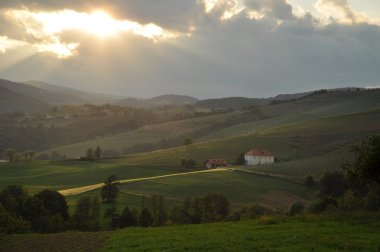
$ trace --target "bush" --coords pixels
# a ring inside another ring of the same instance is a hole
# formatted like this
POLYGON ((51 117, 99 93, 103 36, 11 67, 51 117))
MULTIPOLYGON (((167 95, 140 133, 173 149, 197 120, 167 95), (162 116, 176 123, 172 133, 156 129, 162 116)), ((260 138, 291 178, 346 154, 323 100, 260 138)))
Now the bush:
POLYGON ((313 176, 312 175, 308 175, 305 179, 305 185, 309 187, 314 187, 316 184, 316 182, 313 176))
POLYGON ((326 172, 320 180, 321 188, 322 186, 320 196, 327 196, 338 197, 344 194, 348 187, 343 173, 341 172, 336 171, 332 172, 326 172))
POLYGON ((378 185, 371 186, 369 192, 363 200, 364 206, 365 209, 371 211, 376 211, 380 209, 380 186, 378 185))
POLYGON ((329 210, 335 210, 337 206, 337 201, 335 198, 327 196, 320 199, 314 201, 309 205, 308 210, 309 212, 314 213, 320 213, 329 210))
POLYGON ((192 168, 196 167, 197 163, 194 160, 190 159, 181 159, 181 166, 187 168, 192 168))
POLYGON ((259 217, 260 216, 273 214, 274 211, 270 208, 266 207, 256 203, 257 204, 252 205, 249 207, 244 207, 239 210, 239 212, 242 218, 250 218, 254 219, 259 217))
POLYGON ((357 210, 361 208, 361 201, 359 197, 355 196, 353 192, 351 190, 347 190, 344 195, 339 198, 338 197, 337 204, 338 208, 344 210, 357 210))
POLYGON ((304 213, 305 208, 304 204, 301 202, 296 202, 292 204, 289 208, 288 212, 290 215, 294 215, 301 214, 303 211, 304 213))
POLYGON ((276 224, 280 221, 279 220, 277 217, 273 216, 263 215, 264 216, 260 216, 258 220, 259 223, 265 225, 271 225, 276 224))
POLYGON ((31 227, 31 223, 26 221, 19 217, 15 216, 10 213, 0 204, 0 233, 5 233, 9 234, 14 233, 25 233, 30 231, 31 227))

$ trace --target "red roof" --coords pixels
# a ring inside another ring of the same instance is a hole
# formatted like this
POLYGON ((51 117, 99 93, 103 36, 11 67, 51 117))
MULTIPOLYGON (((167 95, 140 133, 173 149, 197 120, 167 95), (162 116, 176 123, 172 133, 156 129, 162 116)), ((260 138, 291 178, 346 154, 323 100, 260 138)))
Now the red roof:
POLYGON ((208 163, 214 165, 227 165, 227 161, 223 159, 208 159, 206 163, 208 163))
POLYGON ((273 156, 273 154, 272 153, 268 151, 263 149, 257 148, 258 149, 253 149, 246 153, 245 155, 250 156, 273 156))

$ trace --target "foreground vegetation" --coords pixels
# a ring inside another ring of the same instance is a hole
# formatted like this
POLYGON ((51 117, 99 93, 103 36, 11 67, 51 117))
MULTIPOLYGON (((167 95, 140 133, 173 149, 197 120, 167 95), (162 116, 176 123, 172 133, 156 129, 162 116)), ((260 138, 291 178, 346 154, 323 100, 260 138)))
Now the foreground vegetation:
POLYGON ((42 248, 46 251, 185 251, 290 251, 376 251, 380 249, 379 245, 380 235, 380 218, 379 214, 367 213, 345 214, 341 213, 337 215, 326 215, 320 216, 310 215, 290 218, 272 217, 265 216, 257 220, 208 224, 175 226, 158 228, 130 228, 111 232, 89 233, 74 233, 52 234, 0 235, 0 244, 3 252, 33 251, 37 248, 42 248))

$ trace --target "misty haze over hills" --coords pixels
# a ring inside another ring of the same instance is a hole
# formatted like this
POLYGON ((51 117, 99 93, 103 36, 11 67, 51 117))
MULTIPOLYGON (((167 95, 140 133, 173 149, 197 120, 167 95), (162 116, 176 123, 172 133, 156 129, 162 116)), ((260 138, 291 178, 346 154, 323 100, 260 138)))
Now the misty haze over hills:
MULTIPOLYGON (((50 106, 63 105, 98 104, 113 104, 123 106, 141 108, 148 108, 166 105, 193 105, 197 107, 203 107, 211 109, 215 109, 232 108, 237 109, 245 107, 266 105, 273 101, 285 101, 299 98, 312 93, 312 91, 292 94, 280 94, 274 97, 264 98, 240 97, 230 97, 206 99, 202 100, 186 95, 169 94, 152 97, 147 99, 130 97, 126 98, 119 96, 107 94, 91 92, 70 88, 55 85, 38 81, 15 82, 3 79, 0 79, 0 83, 1 93, 0 92, 1 101, 0 112, 11 112, 15 111, 28 112, 43 111, 50 106)), ((341 88, 332 90, 340 90, 355 89, 357 88, 341 88)))

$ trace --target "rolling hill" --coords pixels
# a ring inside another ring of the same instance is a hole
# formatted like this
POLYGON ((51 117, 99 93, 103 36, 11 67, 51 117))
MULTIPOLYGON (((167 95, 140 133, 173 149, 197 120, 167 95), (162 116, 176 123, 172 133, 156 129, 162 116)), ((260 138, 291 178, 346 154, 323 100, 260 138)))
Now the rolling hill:
POLYGON ((67 104, 77 104, 84 103, 84 100, 82 100, 78 97, 68 94, 57 92, 47 90, 43 89, 30 85, 22 83, 13 82, 6 80, 0 80, 0 87, 6 88, 23 95, 28 96, 39 101, 50 105, 67 104))
POLYGON ((246 110, 218 115, 196 118, 153 125, 148 126, 129 132, 85 142, 59 147, 48 151, 55 151, 71 157, 78 157, 83 154, 86 149, 99 145, 104 149, 113 149, 123 154, 123 149, 131 147, 137 144, 156 143, 165 139, 178 138, 183 139, 190 136, 197 142, 203 142, 254 133, 266 129, 313 120, 364 112, 370 110, 380 109, 380 90, 373 91, 345 92, 333 92, 326 94, 309 96, 286 102, 273 105, 267 105, 251 110, 246 110))
POLYGON ((107 94, 91 92, 70 88, 64 87, 43 82, 39 81, 28 81, 23 83, 36 87, 43 90, 57 94, 61 94, 67 96, 67 100, 63 100, 64 104, 84 104, 82 103, 98 104, 113 103, 117 100, 122 98, 121 97, 107 94))
POLYGON ((36 81, 31 81, 23 83, 14 82, 3 79, 0 79, 0 88, 2 88, 2 94, 4 98, 1 104, 0 111, 15 111, 10 108, 14 107, 21 112, 31 112, 40 111, 50 105, 49 106, 75 104, 83 104, 87 103, 98 104, 109 103, 121 98, 114 96, 89 92, 68 88, 58 86, 36 81))
POLYGON ((166 105, 185 105, 192 104, 196 103, 199 100, 193 97, 183 95, 167 94, 146 99, 130 98, 123 99, 118 101, 117 104, 123 106, 135 107, 140 108, 152 108, 157 106, 166 105))
POLYGON ((48 105, 43 103, 38 100, 33 98, 16 92, 4 87, 0 85, 0 112, 2 113, 6 113, 11 112, 20 111, 28 113, 46 110, 49 106, 48 105))

